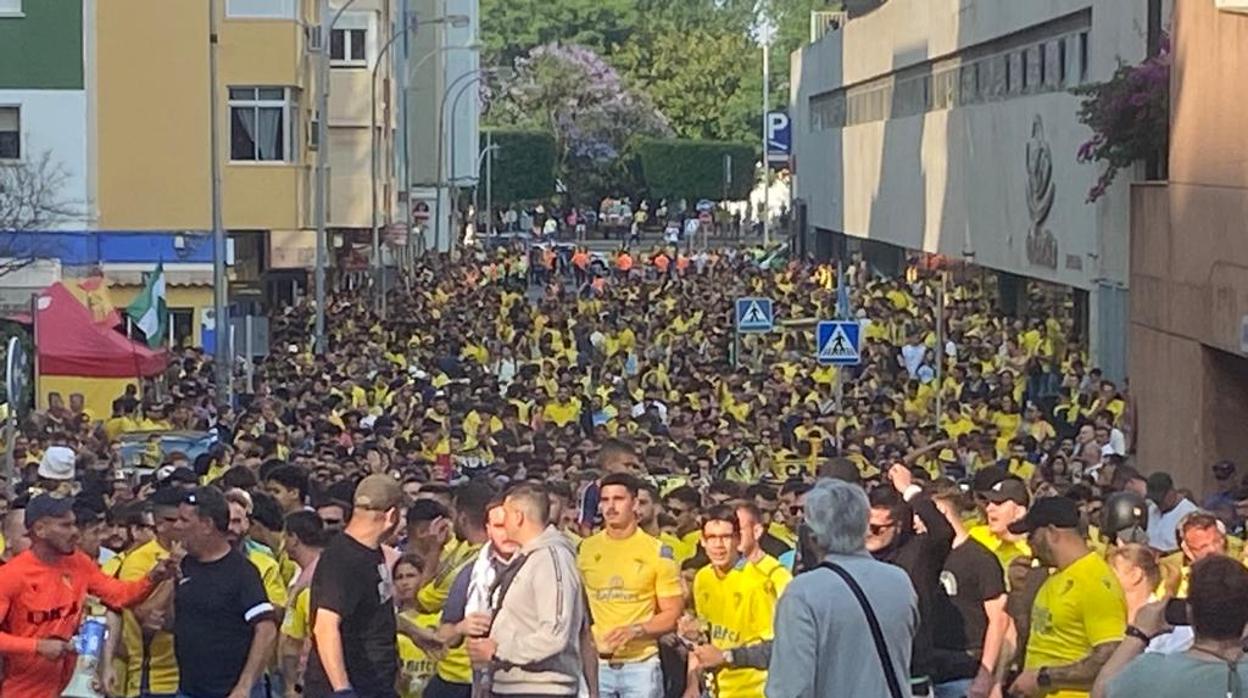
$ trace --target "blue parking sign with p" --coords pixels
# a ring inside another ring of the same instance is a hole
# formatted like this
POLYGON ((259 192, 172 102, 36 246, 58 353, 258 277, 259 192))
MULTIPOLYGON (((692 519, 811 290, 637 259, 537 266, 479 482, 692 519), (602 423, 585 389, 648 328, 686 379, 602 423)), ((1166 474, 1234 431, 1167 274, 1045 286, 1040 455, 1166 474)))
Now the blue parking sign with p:
POLYGON ((772 331, 774 327, 774 313, 771 299, 763 298, 738 298, 736 302, 736 311, 735 316, 737 333, 764 333, 772 331))

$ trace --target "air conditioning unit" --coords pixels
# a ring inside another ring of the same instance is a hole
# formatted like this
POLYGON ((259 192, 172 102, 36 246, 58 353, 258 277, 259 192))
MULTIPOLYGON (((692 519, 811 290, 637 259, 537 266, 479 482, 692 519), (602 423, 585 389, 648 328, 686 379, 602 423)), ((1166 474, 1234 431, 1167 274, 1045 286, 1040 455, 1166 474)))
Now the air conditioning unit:
POLYGON ((309 53, 321 53, 324 49, 324 39, 321 25, 309 25, 304 28, 305 34, 306 48, 309 53))
POLYGON ((1248 0, 1215 0, 1215 4, 1218 9, 1224 11, 1248 14, 1248 0))

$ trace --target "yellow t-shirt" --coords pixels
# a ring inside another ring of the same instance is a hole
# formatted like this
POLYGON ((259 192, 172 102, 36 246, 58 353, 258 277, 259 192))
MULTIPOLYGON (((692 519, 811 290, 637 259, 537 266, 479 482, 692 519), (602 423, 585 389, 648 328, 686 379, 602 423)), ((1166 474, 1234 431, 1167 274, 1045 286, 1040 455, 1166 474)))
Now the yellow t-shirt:
POLYGON ((697 544, 696 542, 691 546, 686 543, 686 541, 669 533, 662 533, 657 537, 662 543, 667 545, 672 549, 677 566, 683 565, 684 562, 692 558, 696 555, 697 544))
MULTIPOLYGON (((578 566, 582 573, 594 624, 592 630, 597 642, 601 643, 604 635, 615 628, 646 622, 657 612, 659 599, 682 596, 682 590, 678 568, 672 548, 638 529, 629 537, 622 539, 611 538, 603 531, 584 539, 578 552, 578 566)), ((611 657, 612 661, 631 662, 643 660, 655 655, 658 650, 655 640, 642 639, 631 641, 620 647, 611 657)))
MULTIPOLYGON (((421 698, 426 685, 435 673, 436 661, 420 648, 407 636, 400 633, 397 637, 397 644, 400 666, 399 692, 402 698, 421 698)), ((407 610, 400 615, 421 627, 430 628, 437 627, 421 622, 421 615, 407 610)))
MULTIPOLYGON (((1065 665, 1084 659, 1098 645, 1123 639, 1127 621, 1127 608, 1124 594, 1113 571, 1101 556, 1090 552, 1065 569, 1054 572, 1039 589, 1032 608, 1030 632, 1025 662, 1025 669, 1065 665)), ((1059 690, 1047 694, 1047 698, 1086 698, 1088 691, 1059 690)))
POLYGON ((979 542, 989 549, 999 560, 1004 570, 1008 570, 1010 563, 1017 557, 1031 557, 1031 550, 1025 540, 1009 541, 1003 540, 994 534, 987 525, 982 524, 970 528, 968 533, 971 538, 979 542))
MULTIPOLYGON (((734 649, 774 639, 773 617, 779 596, 792 578, 791 574, 772 557, 768 556, 756 563, 750 563, 743 559, 723 577, 710 565, 699 570, 694 579, 693 595, 697 616, 708 624, 711 644, 720 649, 734 649)), ((751 698, 762 695, 766 679, 766 671, 743 667, 719 669, 715 676, 717 698, 751 698)))
MULTIPOLYGON (((442 611, 454 580, 465 566, 473 562, 481 546, 464 541, 460 541, 444 552, 434 579, 421 588, 417 594, 418 610, 419 608, 418 624, 428 627, 437 625, 441 620, 442 611)), ((449 649, 443 659, 437 662, 436 671, 439 677, 448 682, 466 684, 471 682, 471 667, 464 645, 449 649)))
MULTIPOLYGON (((127 656, 125 696, 132 698, 138 697, 145 666, 148 677, 148 691, 153 694, 173 694, 177 692, 179 675, 174 649, 173 633, 161 631, 154 632, 150 644, 145 646, 138 620, 130 610, 123 610, 122 638, 127 656)), ((136 549, 126 556, 117 575, 121 581, 130 581, 143 578, 154 568, 159 560, 168 557, 168 553, 155 539, 136 549)))
POLYGON ((310 587, 305 587, 298 592, 283 617, 281 633, 297 641, 304 641, 310 638, 311 630, 309 623, 310 587))
POLYGON ((267 552, 251 547, 247 547, 246 552, 247 557, 260 574, 268 601, 280 609, 287 605, 287 588, 283 579, 280 566, 274 557, 267 552))
POLYGON ((578 418, 581 409, 581 405, 578 399, 572 398, 567 403, 551 402, 546 405, 543 412, 543 417, 557 426, 562 427, 574 422, 578 418))

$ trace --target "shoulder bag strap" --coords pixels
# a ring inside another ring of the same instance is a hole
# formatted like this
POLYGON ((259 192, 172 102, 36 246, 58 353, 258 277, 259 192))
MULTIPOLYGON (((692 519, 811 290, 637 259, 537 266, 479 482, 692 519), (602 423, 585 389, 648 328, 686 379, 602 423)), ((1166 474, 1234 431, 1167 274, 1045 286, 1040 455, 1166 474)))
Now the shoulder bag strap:
POLYGON ((861 587, 848 571, 836 563, 824 560, 819 566, 836 574, 845 582, 857 600, 866 618, 885 676, 889 688, 889 692, 892 698, 905 698, 895 672, 879 621, 870 603, 861 587))

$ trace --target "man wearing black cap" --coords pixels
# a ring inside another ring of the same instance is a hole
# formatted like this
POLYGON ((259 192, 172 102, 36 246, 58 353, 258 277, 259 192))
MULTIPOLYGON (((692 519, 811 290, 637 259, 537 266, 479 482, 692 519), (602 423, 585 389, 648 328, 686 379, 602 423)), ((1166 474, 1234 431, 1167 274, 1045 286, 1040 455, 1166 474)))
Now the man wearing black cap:
POLYGON ((158 564, 145 578, 131 582, 121 582, 101 572, 96 562, 78 549, 79 533, 73 509, 74 499, 51 494, 42 494, 31 500, 25 510, 25 522, 30 534, 31 547, 0 568, 0 653, 4 658, 4 694, 39 698, 59 696, 69 681, 77 661, 69 641, 78 631, 86 595, 91 594, 112 607, 129 607, 146 598, 156 583, 170 576, 175 568, 171 563, 158 564))
POLYGON ((1090 550, 1080 527, 1080 517, 1077 504, 1066 496, 1037 499, 1025 517, 1009 526, 1010 533, 1025 534, 1036 559, 1054 571, 1040 587, 1033 604, 1024 669, 1009 688, 1011 696, 1057 696, 1072 698, 1087 696, 1098 673, 1124 636, 1127 616, 1125 596, 1114 573, 1104 559, 1090 550))
POLYGON ((1026 542, 1025 537, 1011 534, 1008 529, 1010 525, 1024 517, 1030 504, 1030 494, 1023 480, 1005 474, 1003 469, 994 467, 982 470, 976 474, 974 488, 976 497, 983 507, 986 523, 970 528, 969 535, 996 555, 1003 568, 1008 571, 1010 565, 1016 558, 1031 557, 1031 551, 1026 542))

